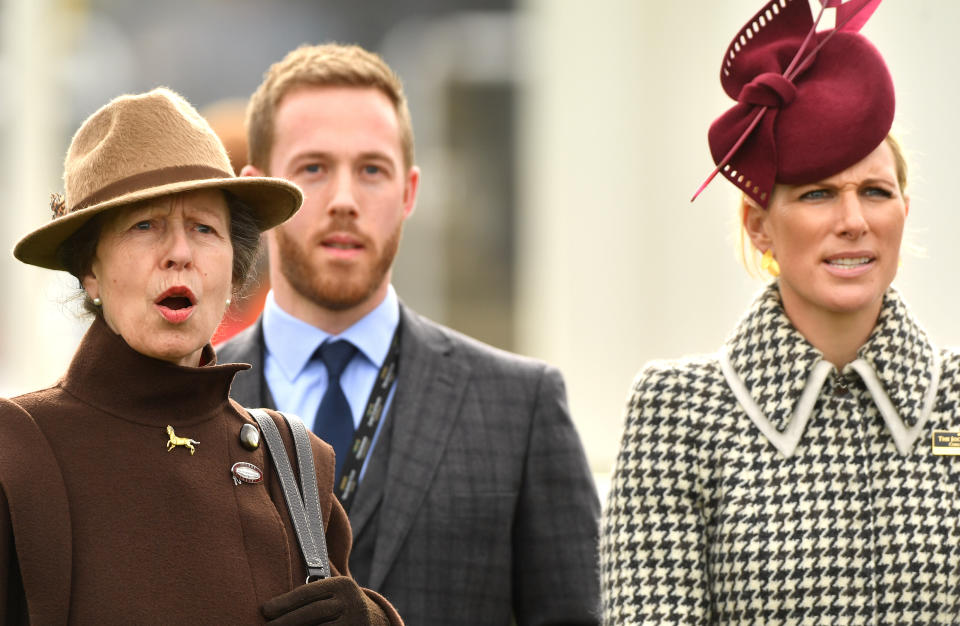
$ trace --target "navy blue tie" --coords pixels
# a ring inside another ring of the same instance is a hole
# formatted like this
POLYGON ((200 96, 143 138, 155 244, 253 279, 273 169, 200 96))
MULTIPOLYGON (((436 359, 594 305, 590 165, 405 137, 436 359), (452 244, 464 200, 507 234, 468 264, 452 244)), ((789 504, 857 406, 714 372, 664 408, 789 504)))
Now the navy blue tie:
POLYGON ((314 424, 314 431, 322 439, 334 447, 336 455, 336 473, 335 484, 339 483, 342 468, 350 448, 354 434, 354 426, 351 409, 340 384, 340 377, 347 364, 357 351, 356 347, 345 339, 331 342, 325 342, 318 348, 317 353, 327 369, 328 375, 328 385, 320 403, 314 424))

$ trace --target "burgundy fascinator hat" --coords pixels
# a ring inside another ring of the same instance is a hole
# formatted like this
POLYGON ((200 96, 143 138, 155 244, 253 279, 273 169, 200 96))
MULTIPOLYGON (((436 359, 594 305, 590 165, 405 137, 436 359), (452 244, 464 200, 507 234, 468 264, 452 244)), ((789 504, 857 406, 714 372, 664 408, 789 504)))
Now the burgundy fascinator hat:
POLYGON ((712 123, 708 137, 716 168, 694 195, 694 199, 719 172, 765 209, 775 183, 808 184, 833 175, 865 158, 883 141, 892 126, 895 104, 893 82, 880 52, 858 32, 881 0, 820 0, 822 7, 814 20, 808 0, 771 0, 741 29, 728 48, 721 66, 722 89, 737 103, 712 123), (836 28, 817 32, 818 23, 828 7, 836 10, 836 28))

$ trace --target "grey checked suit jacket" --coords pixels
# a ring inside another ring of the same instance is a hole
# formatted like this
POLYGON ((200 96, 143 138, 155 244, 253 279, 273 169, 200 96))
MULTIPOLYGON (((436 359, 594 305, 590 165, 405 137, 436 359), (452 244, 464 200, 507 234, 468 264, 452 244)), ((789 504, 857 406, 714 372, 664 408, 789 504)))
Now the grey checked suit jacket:
MULTIPOLYGON (((349 565, 356 580, 388 597, 409 626, 433 625, 508 626, 514 618, 519 626, 547 624, 598 624, 599 592, 596 549, 600 505, 579 438, 569 417, 561 373, 541 362, 500 351, 432 322, 401 306, 401 350, 396 394, 349 515, 355 539, 349 565)), ((231 396, 246 407, 276 407, 263 376, 264 348, 260 320, 217 349, 218 362, 251 362, 252 368, 236 375, 231 396)))

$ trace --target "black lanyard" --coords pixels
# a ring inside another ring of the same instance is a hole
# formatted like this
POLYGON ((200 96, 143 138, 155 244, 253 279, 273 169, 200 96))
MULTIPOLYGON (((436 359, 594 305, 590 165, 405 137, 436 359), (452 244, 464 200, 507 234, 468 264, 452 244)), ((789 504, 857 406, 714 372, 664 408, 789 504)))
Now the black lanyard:
POLYGON ((399 357, 400 323, 398 323, 385 359, 379 371, 370 394, 360 423, 356 430, 348 455, 344 462, 339 483, 334 486, 334 492, 345 510, 348 511, 357 487, 361 470, 370 452, 377 428, 383 416, 384 408, 391 389, 397 377, 399 357))

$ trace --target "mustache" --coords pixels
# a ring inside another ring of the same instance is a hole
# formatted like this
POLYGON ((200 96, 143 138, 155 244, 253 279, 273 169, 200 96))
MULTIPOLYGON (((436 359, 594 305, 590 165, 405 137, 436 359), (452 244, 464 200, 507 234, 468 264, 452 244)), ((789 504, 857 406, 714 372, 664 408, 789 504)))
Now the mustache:
POLYGON ((314 239, 318 245, 325 239, 330 236, 336 234, 347 234, 353 236, 358 240, 366 247, 371 247, 372 243, 370 237, 362 232, 357 226, 355 220, 348 217, 340 216, 335 216, 325 228, 316 235, 314 239))

